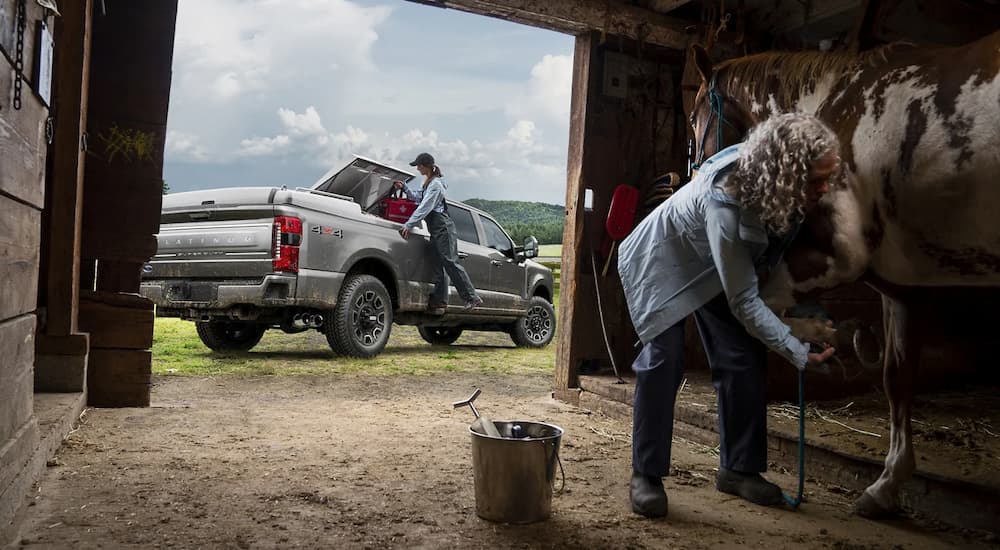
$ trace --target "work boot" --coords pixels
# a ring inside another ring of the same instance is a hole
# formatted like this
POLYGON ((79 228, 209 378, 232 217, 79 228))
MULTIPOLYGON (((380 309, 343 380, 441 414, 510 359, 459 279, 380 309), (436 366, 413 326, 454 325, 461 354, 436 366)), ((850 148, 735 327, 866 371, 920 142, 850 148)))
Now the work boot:
POLYGON ((725 469, 720 467, 717 477, 717 489, 722 492, 738 496, 753 503, 765 506, 771 506, 780 504, 784 501, 780 487, 767 481, 758 473, 748 473, 725 469))
POLYGON ((639 472, 633 471, 630 484, 630 499, 633 512, 649 518, 666 517, 668 501, 661 477, 647 476, 639 472))

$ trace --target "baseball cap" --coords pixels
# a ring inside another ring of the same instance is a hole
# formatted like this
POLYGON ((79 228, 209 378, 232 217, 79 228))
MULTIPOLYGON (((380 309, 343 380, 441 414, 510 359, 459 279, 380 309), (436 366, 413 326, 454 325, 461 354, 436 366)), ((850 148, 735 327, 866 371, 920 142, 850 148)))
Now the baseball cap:
POLYGON ((424 152, 417 155, 414 161, 409 163, 410 166, 425 165, 434 165, 435 161, 434 157, 428 153, 424 152))

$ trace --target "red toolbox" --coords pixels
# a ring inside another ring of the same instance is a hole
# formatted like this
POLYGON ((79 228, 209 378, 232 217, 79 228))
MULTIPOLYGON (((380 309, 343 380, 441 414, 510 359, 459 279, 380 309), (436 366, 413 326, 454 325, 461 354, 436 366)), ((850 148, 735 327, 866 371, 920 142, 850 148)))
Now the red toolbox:
POLYGON ((402 191, 397 191, 396 196, 386 198, 381 200, 382 217, 391 221, 401 223, 405 223, 416 209, 418 204, 404 197, 402 191))

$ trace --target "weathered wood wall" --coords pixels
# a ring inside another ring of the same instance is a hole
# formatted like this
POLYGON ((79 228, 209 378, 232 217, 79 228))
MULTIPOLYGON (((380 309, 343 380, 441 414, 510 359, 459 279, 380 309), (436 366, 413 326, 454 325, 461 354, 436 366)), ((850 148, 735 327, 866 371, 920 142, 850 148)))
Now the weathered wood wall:
POLYGON ((38 422, 33 412, 33 369, 39 263, 40 223, 44 200, 45 155, 46 151, 45 123, 49 110, 33 91, 32 68, 35 54, 36 26, 43 9, 34 2, 26 3, 23 43, 23 76, 20 109, 14 109, 13 84, 16 68, 16 0, 0 0, 0 96, 0 527, 8 522, 31 480, 25 471, 39 440, 38 422))
POLYGON ((613 254, 607 274, 601 274, 611 246, 604 227, 614 193, 619 184, 637 186, 641 204, 650 192, 654 178, 670 171, 685 172, 687 132, 680 91, 683 52, 639 43, 624 38, 608 37, 602 42, 600 33, 590 33, 578 36, 575 57, 569 157, 559 318, 562 322, 557 350, 555 387, 558 397, 572 401, 578 373, 610 370, 612 356, 620 374, 627 375, 636 353, 634 331, 629 319, 613 254), (601 325, 603 319, 613 356, 607 352, 601 325), (585 203, 588 189, 592 199, 591 209, 585 203), (598 315, 598 291, 603 315, 598 315))
POLYGON ((177 0, 151 0, 140 3, 120 3, 94 21, 87 128, 90 137, 84 180, 81 283, 84 289, 80 303, 80 327, 90 333, 91 343, 88 365, 88 402, 95 406, 147 406, 149 402, 153 313, 152 302, 138 296, 141 265, 155 253, 163 184, 162 175, 177 0))

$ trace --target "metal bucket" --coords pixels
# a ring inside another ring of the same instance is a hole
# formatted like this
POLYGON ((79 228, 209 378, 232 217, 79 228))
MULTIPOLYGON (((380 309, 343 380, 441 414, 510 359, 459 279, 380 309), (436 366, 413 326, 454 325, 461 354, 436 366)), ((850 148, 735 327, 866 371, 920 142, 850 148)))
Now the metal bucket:
POLYGON ((472 452, 477 516, 487 520, 508 523, 529 523, 543 520, 549 517, 551 512, 551 502, 560 442, 563 431, 560 427, 549 424, 524 421, 494 421, 503 438, 489 437, 470 428, 472 439, 472 452), (520 426, 525 437, 512 438, 512 428, 516 425, 520 426))

